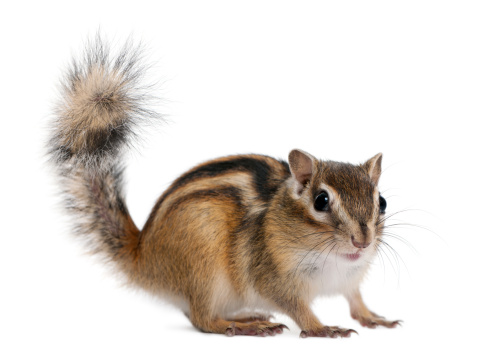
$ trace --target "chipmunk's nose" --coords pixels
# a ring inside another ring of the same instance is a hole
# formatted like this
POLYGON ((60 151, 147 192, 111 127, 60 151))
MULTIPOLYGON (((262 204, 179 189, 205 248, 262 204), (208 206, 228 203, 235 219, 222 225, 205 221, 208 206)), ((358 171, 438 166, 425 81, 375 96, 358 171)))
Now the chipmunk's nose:
POLYGON ((368 242, 367 237, 364 238, 362 242, 356 240, 353 234, 351 237, 352 244, 356 247, 361 249, 366 248, 370 245, 370 242, 368 242))

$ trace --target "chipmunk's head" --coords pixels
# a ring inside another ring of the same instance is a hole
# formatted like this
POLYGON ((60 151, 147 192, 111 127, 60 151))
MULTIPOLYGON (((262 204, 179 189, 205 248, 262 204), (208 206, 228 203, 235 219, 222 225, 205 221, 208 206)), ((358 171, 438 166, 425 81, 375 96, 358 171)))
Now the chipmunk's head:
POLYGON ((378 154, 361 165, 318 160, 309 154, 300 150, 292 150, 289 156, 289 164, 292 176, 289 181, 291 198, 299 208, 303 208, 304 222, 311 237, 301 239, 301 244, 308 243, 306 248, 313 248, 317 252, 334 252, 337 256, 349 262, 353 262, 373 256, 381 234, 382 224, 386 206, 386 200, 379 194, 378 185, 381 172, 382 153, 378 154))

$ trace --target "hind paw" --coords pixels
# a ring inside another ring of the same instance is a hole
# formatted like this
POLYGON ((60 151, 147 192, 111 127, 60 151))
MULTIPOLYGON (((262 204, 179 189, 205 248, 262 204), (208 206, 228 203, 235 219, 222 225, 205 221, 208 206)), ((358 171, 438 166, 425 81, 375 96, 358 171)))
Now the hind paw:
POLYGON ((274 323, 263 321, 261 322, 252 322, 248 323, 236 322, 232 322, 228 328, 227 328, 225 333, 227 336, 242 335, 260 336, 263 337, 268 336, 272 336, 283 333, 283 329, 288 329, 288 327, 283 324, 278 323, 274 323))

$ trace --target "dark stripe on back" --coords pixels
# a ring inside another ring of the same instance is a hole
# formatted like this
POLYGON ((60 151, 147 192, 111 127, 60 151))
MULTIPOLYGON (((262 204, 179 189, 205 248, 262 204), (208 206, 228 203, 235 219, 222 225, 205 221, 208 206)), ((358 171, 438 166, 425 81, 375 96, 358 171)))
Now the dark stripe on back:
MULTIPOLYGON (((189 183, 200 179, 214 177, 233 172, 246 172, 251 173, 255 189, 260 197, 265 202, 269 202, 283 180, 274 180, 270 165, 264 161, 254 158, 244 156, 240 157, 236 156, 230 160, 220 161, 204 164, 186 173, 177 179, 165 192, 158 200, 155 205, 145 225, 145 229, 151 224, 158 210, 162 204, 173 192, 189 183)), ((282 161, 278 161, 286 171, 287 176, 290 173, 288 164, 282 161)))
POLYGON ((233 159, 225 161, 221 161, 205 164, 194 170, 187 173, 176 180, 172 186, 168 189, 164 195, 164 198, 168 197, 175 190, 195 180, 217 176, 232 172, 248 172, 253 174, 253 180, 256 190, 264 201, 268 201, 277 188, 269 185, 268 183, 271 173, 271 168, 266 162, 257 159, 245 157, 237 157, 233 159))
POLYGON ((189 194, 182 196, 174 201, 169 207, 168 213, 173 211, 187 202, 201 198, 206 199, 219 199, 221 198, 228 199, 234 203, 240 208, 244 207, 243 206, 241 195, 241 191, 235 187, 222 187, 220 188, 199 190, 189 194))

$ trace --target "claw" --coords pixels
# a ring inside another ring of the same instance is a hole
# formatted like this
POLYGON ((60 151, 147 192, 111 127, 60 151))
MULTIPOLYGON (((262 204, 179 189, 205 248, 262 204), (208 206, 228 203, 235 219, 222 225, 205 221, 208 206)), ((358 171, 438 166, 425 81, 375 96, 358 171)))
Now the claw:
POLYGON ((351 335, 351 333, 356 333, 354 334, 358 335, 360 334, 356 331, 352 329, 347 330, 344 334, 343 337, 350 337, 351 335))
POLYGON ((232 322, 228 328, 226 330, 225 334, 230 337, 234 336, 235 334, 235 322, 232 322))

